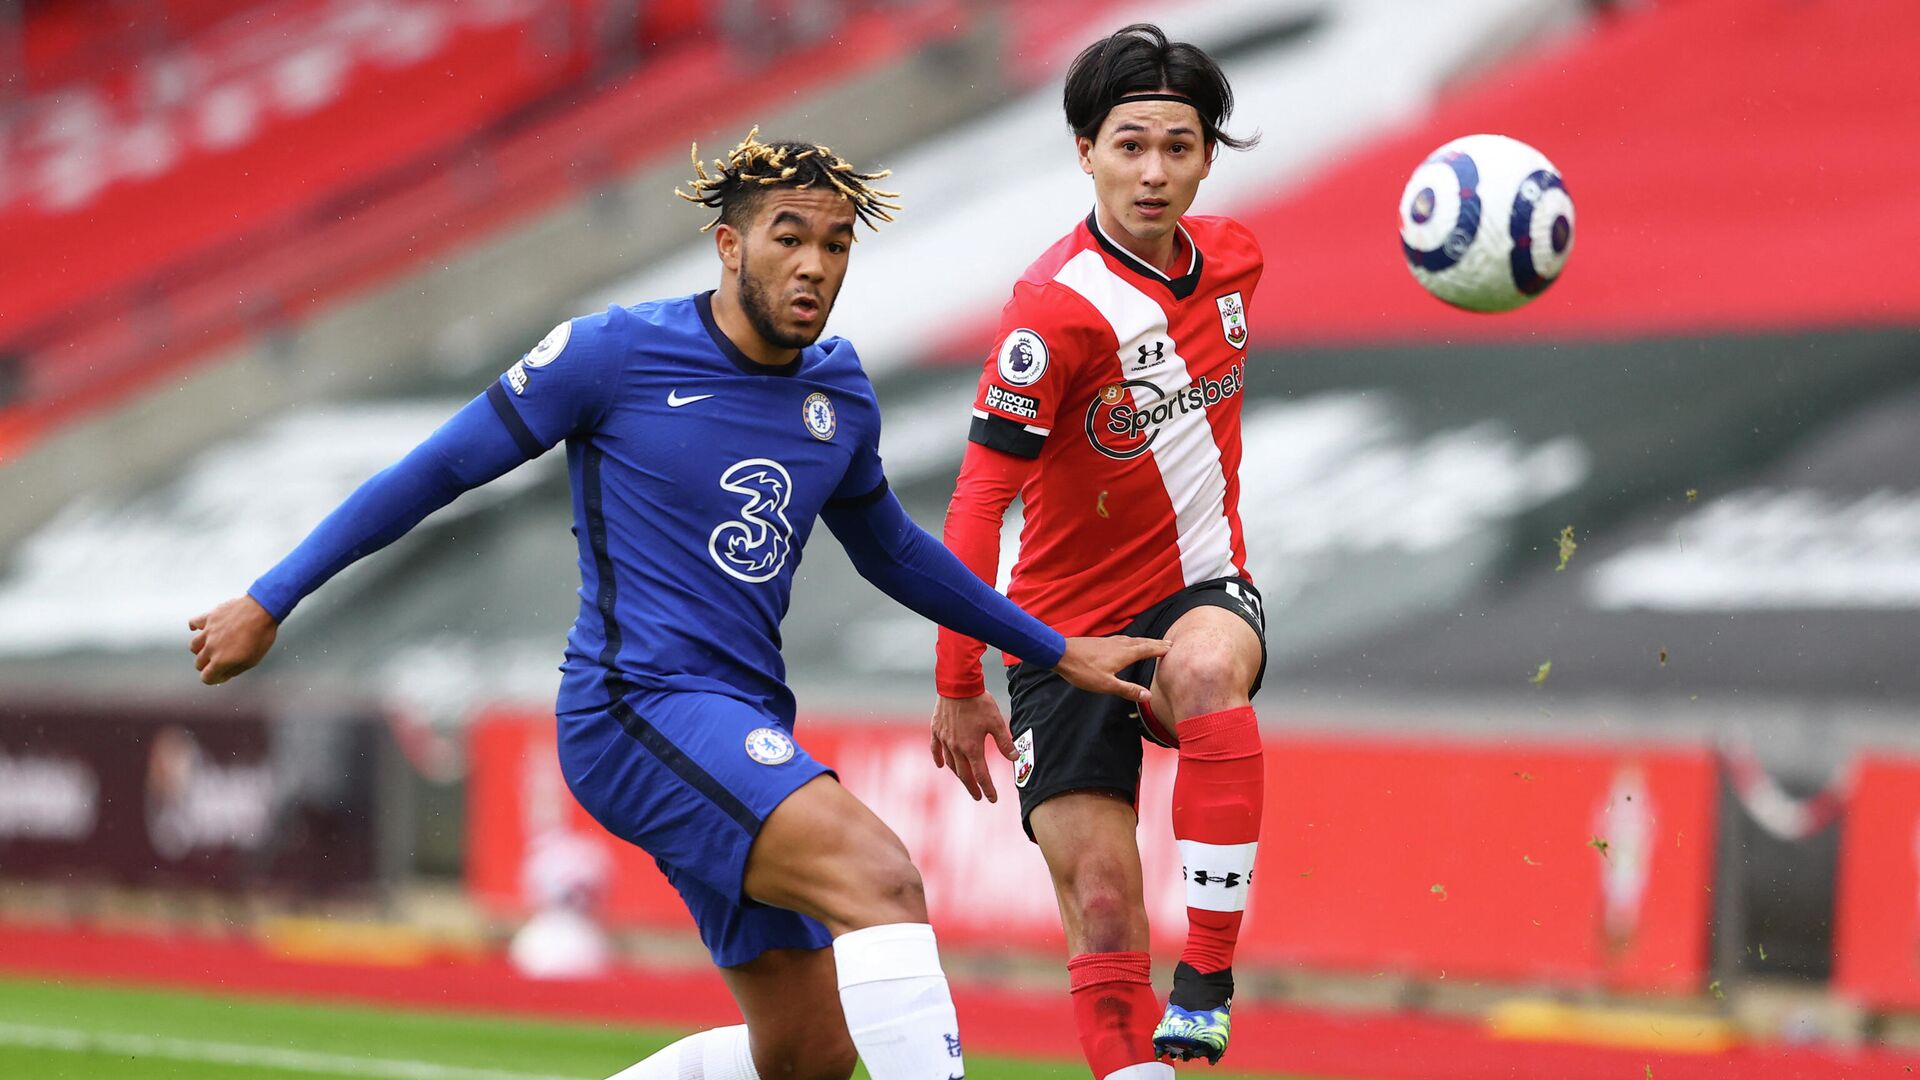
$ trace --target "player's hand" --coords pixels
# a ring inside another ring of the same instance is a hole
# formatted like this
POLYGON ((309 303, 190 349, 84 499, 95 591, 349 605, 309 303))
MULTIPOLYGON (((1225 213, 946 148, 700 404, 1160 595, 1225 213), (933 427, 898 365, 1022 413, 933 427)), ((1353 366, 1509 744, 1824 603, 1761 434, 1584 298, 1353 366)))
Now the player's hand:
POLYGON ((989 736, 1006 759, 1013 760, 1015 753, 1009 726, 993 696, 988 692, 975 697, 938 699, 932 722, 932 754, 936 767, 945 767, 954 773, 976 802, 984 795, 989 802, 997 802, 997 794, 988 771, 984 743, 989 736))
POLYGON ((1165 640, 1128 637, 1076 637, 1066 639, 1066 649, 1060 662, 1053 670, 1076 687, 1093 692, 1111 694, 1136 703, 1146 704, 1151 700, 1150 688, 1118 678, 1117 673, 1141 660, 1163 656, 1170 650, 1171 643, 1165 640))
POLYGON ((222 683, 256 666, 273 645, 277 635, 278 622, 251 596, 241 595, 189 620, 188 627, 195 632, 189 644, 202 682, 209 685, 222 683))

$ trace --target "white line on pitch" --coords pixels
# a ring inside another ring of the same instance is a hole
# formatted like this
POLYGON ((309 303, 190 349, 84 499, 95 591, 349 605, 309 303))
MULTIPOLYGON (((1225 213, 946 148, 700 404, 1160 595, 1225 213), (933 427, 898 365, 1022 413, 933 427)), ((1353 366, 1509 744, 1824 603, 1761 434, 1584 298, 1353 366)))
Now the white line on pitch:
POLYGON ((378 1080, 581 1080, 575 1077, 452 1066, 432 1062, 355 1056, 263 1046, 0 1022, 0 1044, 79 1053, 93 1052, 166 1058, 174 1060, 274 1068, 290 1071, 374 1078, 378 1080))

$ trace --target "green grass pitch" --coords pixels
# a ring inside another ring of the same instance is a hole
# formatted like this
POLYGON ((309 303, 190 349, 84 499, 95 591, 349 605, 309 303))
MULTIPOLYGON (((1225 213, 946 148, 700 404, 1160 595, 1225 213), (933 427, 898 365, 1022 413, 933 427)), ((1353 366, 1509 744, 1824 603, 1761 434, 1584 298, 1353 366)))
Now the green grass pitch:
MULTIPOLYGON (((675 1033, 588 1022, 557 1022, 159 990, 0 978, 0 1076, 22 1080, 186 1080, 583 1080, 608 1077, 678 1037, 675 1033)), ((971 1080, 1078 1080, 1089 1075, 1081 1061, 1023 1061, 968 1054, 971 1080)), ((1208 1080, 1255 1080, 1247 1075, 1203 1069, 1208 1080)))

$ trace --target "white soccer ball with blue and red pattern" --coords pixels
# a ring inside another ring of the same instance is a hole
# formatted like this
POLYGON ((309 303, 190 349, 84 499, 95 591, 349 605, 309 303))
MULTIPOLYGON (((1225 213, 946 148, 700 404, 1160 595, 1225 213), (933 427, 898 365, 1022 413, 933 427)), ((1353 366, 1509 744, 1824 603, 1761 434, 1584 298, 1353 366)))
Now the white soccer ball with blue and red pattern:
POLYGON ((1400 233, 1403 252, 1413 276, 1433 295, 1458 307, 1475 312, 1499 312, 1521 307, 1545 291, 1562 273, 1574 244, 1574 207, 1558 169, 1542 153, 1525 143, 1501 135, 1479 134, 1456 139, 1438 148, 1412 173, 1400 200, 1400 233))

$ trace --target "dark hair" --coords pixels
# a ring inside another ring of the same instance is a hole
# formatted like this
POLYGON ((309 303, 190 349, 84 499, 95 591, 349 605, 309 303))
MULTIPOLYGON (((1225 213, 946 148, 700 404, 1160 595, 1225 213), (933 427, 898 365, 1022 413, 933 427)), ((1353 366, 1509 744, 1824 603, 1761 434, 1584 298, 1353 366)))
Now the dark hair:
POLYGON ((724 159, 715 159, 712 173, 702 164, 696 142, 691 151, 696 176, 690 183, 692 194, 675 189, 677 196, 718 211, 718 215, 700 230, 704 232, 722 222, 737 229, 749 222, 763 194, 771 187, 811 188, 817 184, 833 189, 852 205, 858 218, 874 230, 878 221, 892 221, 899 194, 871 187, 872 183, 890 175, 890 170, 862 173, 823 145, 795 141, 759 142, 757 125, 724 159))
POLYGON ((1258 134, 1244 139, 1230 136, 1222 129, 1233 111, 1232 91, 1222 70, 1203 50, 1187 42, 1171 42, 1157 25, 1137 22, 1085 48, 1072 63, 1065 81, 1064 104, 1067 121, 1076 137, 1095 138, 1109 111, 1129 94, 1173 93, 1190 101, 1202 120, 1205 142, 1243 151, 1258 142, 1258 134))

